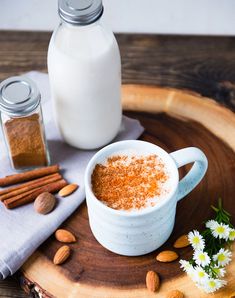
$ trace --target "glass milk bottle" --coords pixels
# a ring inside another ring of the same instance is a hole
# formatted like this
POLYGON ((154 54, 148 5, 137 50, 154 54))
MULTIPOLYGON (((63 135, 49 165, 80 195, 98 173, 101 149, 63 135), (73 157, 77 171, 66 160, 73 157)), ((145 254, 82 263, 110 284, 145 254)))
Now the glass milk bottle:
POLYGON ((106 29, 101 21, 103 10, 102 0, 59 0, 59 14, 62 22, 54 32, 49 45, 48 54, 48 70, 57 123, 61 132, 62 136, 67 143, 75 147, 83 149, 93 149, 98 148, 110 142, 116 135, 120 127, 122 114, 121 109, 121 65, 119 49, 115 38, 113 34, 110 30, 106 29))

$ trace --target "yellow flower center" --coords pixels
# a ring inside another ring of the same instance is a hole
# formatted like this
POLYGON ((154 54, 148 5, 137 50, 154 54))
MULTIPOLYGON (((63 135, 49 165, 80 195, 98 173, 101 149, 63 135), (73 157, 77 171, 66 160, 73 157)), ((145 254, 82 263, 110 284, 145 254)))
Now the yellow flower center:
POLYGON ((205 261, 205 255, 204 254, 200 254, 199 257, 199 258, 201 261, 205 261))
POLYGON ((198 273, 199 278, 203 278, 205 275, 205 273, 201 271, 199 272, 198 273))
POLYGON ((199 237, 194 237, 192 242, 195 244, 199 244, 200 242, 200 241, 199 237))
POLYGON ((229 236, 231 237, 235 237, 235 231, 230 231, 229 236))
POLYGON ((223 234, 225 232, 225 228, 222 226, 218 226, 216 229, 217 233, 219 234, 223 234))
POLYGON ((226 258, 227 257, 223 254, 219 254, 218 257, 218 261, 223 262, 226 258))
POLYGON ((217 284, 213 281, 209 281, 209 286, 212 288, 214 288, 216 285, 217 284))

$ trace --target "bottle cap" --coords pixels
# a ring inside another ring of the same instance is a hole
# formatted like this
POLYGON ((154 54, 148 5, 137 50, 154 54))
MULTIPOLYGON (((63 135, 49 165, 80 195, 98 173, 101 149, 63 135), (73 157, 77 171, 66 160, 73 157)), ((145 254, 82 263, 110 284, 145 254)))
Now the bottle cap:
POLYGON ((32 112, 36 109, 40 102, 41 96, 39 91, 37 87, 34 82, 27 78, 22 76, 15 76, 7 79, 1 82, 0 87, 0 111, 4 112, 10 115, 17 116, 24 116, 32 112))
POLYGON ((102 16, 103 10, 102 0, 59 0, 58 5, 59 5, 58 9, 60 17, 66 22, 76 25, 86 25, 90 24, 94 22, 102 16))

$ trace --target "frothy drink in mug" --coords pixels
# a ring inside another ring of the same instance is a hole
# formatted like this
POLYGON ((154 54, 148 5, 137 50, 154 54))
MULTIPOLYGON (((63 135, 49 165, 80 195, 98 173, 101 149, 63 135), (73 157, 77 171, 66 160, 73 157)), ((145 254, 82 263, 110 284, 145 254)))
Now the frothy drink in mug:
POLYGON ((91 230, 98 242, 111 251, 122 255, 133 256, 142 255, 150 252, 161 246, 169 237, 174 227, 177 202, 183 198, 193 190, 201 180, 206 173, 208 161, 205 155, 200 149, 193 147, 186 148, 170 153, 170 154, 158 146, 147 142, 136 140, 128 140, 111 144, 103 148, 96 153, 89 162, 85 174, 85 183, 86 197, 89 219, 91 230), (180 181, 178 168, 190 163, 194 163, 192 167, 180 181))
POLYGON ((170 190, 171 178, 170 172, 167 166, 159 156, 155 154, 140 154, 136 151, 129 152, 131 150, 114 153, 101 163, 95 165, 91 179, 92 189, 96 198, 109 207, 118 210, 124 210, 128 212, 146 209, 150 209, 153 207, 168 194, 170 190))

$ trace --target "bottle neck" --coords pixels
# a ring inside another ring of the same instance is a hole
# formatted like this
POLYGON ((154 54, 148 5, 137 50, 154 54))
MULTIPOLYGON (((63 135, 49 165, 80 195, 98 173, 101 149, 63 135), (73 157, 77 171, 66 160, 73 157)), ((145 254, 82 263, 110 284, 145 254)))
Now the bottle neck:
POLYGON ((73 29, 84 30, 84 31, 88 29, 92 28, 98 25, 98 26, 102 24, 102 19, 100 16, 100 18, 96 20, 96 21, 89 24, 84 25, 74 24, 64 21, 66 20, 61 19, 60 26, 62 26, 73 29))

